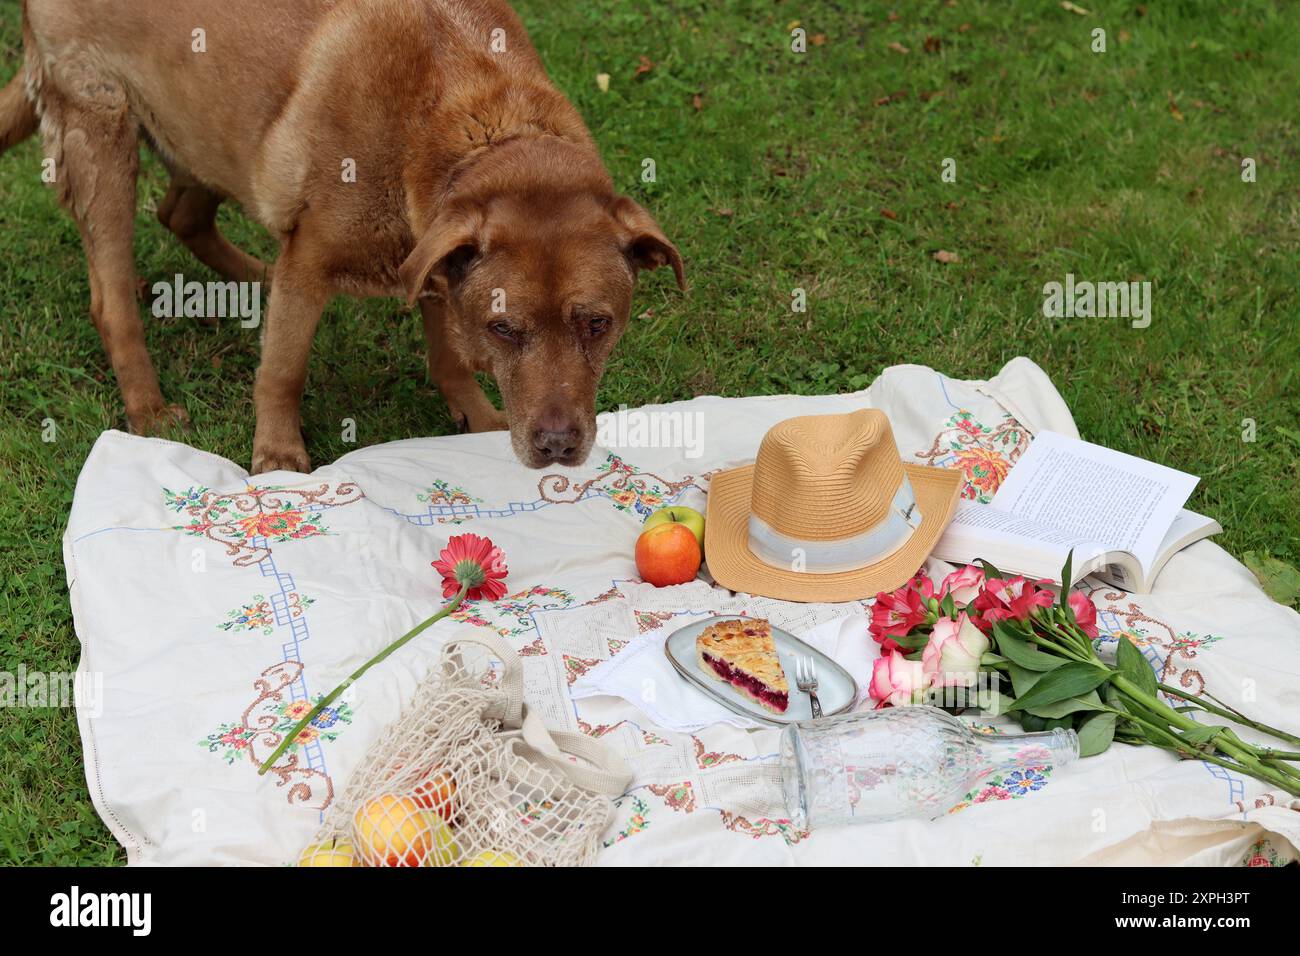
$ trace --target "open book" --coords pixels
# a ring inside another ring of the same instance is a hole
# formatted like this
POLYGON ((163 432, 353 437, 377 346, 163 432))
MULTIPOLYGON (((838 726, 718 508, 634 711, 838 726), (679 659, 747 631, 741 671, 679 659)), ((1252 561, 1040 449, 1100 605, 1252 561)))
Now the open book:
POLYGON ((1059 575, 1069 552, 1074 551, 1071 585, 1090 574, 1123 590, 1146 592, 1171 556, 1197 540, 1223 531, 1218 522, 1182 508, 1200 479, 1161 465, 1046 430, 1038 434, 1001 486, 990 505, 964 500, 932 552, 936 558, 963 565, 983 558, 1002 571, 1060 582, 1059 575))

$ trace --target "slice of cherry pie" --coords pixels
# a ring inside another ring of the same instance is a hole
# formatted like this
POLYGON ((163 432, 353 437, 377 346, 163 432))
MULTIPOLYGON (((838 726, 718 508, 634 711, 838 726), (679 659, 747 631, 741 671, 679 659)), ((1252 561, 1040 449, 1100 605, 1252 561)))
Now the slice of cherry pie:
POLYGON ((776 713, 784 713, 788 708, 789 687, 779 658, 769 622, 761 619, 741 619, 723 621, 709 626, 696 638, 697 662, 704 672, 715 679, 729 683, 767 709, 776 713))

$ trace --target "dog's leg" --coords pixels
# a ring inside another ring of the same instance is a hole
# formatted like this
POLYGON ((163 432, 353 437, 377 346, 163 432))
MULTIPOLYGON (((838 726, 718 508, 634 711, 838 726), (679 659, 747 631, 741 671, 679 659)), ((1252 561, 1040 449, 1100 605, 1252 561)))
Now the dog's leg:
POLYGON ((199 260, 225 278, 236 281, 262 281, 270 284, 272 267, 234 246, 218 230, 215 220, 222 197, 183 174, 175 174, 167 192, 158 207, 158 218, 199 260))
POLYGON ((472 369, 465 365, 448 342, 444 322, 444 309, 442 301, 426 297, 419 300, 427 346, 427 358, 430 375, 444 397, 453 418, 459 426, 472 432, 499 430, 507 428, 507 417, 491 403, 476 380, 472 369))
POLYGON ((124 104, 118 109, 86 108, 51 91, 48 108, 47 151, 54 160, 60 201, 68 210, 79 227, 87 260, 91 291, 91 315, 115 372, 131 431, 141 434, 155 433, 189 420, 182 406, 165 404, 160 391, 157 375, 145 345, 144 329, 137 302, 132 244, 138 162, 138 131, 124 104))
POLYGON ((276 264, 276 281, 272 288, 262 338, 262 358, 257 372, 254 393, 256 421, 251 473, 258 474, 279 469, 308 473, 311 467, 301 432, 300 408, 311 344, 323 310, 331 297, 328 282, 302 247, 300 238, 290 238, 276 264))

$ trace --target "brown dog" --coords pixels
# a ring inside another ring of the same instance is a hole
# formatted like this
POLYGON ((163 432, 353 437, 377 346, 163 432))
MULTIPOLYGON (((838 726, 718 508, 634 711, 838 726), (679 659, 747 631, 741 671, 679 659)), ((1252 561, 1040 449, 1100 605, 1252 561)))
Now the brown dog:
POLYGON ((80 227, 89 267, 92 315, 119 380, 131 428, 145 433, 186 414, 162 400, 136 304, 132 241, 139 139, 150 141, 174 176, 158 216, 203 262, 229 278, 248 280, 267 276, 266 266, 233 247, 214 227, 218 203, 231 197, 281 239, 255 387, 256 425, 252 471, 309 470, 299 415, 309 349, 322 311, 333 295, 402 296, 422 310, 430 371, 456 419, 474 432, 509 427, 517 456, 529 466, 582 463, 595 437, 594 398, 602 368, 628 320, 636 270, 670 265, 684 288, 682 258, 645 209, 617 193, 574 107, 553 87, 518 18, 503 0, 173 0, 165 4, 121 0, 25 0, 25 69, 0 95, 0 149, 40 128, 56 173, 59 196, 80 227), (473 377, 476 371, 491 372, 500 384, 506 415, 494 408, 473 377))

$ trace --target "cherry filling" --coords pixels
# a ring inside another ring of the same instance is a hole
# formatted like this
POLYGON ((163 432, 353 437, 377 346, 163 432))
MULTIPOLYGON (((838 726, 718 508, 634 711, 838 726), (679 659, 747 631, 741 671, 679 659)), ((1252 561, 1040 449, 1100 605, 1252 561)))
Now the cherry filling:
POLYGON ((705 660, 721 678, 736 686, 744 689, 779 712, 784 712, 788 706, 788 694, 771 689, 756 678, 733 668, 727 662, 708 654, 702 654, 705 660))

